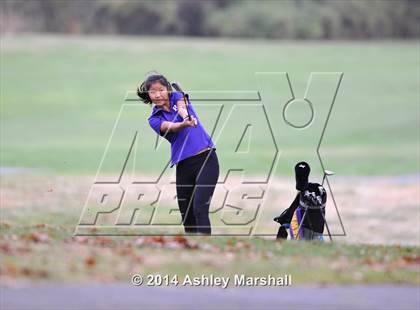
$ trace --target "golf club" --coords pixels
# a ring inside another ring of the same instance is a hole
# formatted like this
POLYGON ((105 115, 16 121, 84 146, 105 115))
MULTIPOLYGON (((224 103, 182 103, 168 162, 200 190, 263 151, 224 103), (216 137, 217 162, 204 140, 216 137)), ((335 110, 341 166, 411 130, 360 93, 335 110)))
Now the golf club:
POLYGON ((188 116, 188 119, 191 120, 191 118, 188 107, 189 96, 188 94, 183 92, 178 82, 174 82, 171 84, 173 88, 177 91, 181 92, 183 95, 184 101, 185 103, 188 116))
POLYGON ((321 186, 322 185, 323 185, 327 175, 329 176, 334 175, 334 172, 329 170, 324 170, 324 174, 322 182, 321 186))

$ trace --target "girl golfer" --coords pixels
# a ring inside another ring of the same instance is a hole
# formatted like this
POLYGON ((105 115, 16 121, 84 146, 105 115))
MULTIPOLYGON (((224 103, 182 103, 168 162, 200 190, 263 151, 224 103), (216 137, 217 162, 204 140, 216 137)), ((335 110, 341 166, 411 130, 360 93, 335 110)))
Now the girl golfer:
POLYGON ((137 88, 137 94, 145 104, 154 104, 151 115, 148 119, 150 125, 155 132, 170 142, 171 146, 171 167, 176 164, 176 187, 178 204, 184 225, 185 233, 211 234, 211 226, 209 218, 209 207, 219 175, 219 165, 215 146, 212 140, 201 124, 199 119, 191 104, 185 105, 183 93, 173 91, 172 86, 163 75, 156 73, 148 76, 144 82, 137 88), (190 115, 189 119, 187 108, 190 115))

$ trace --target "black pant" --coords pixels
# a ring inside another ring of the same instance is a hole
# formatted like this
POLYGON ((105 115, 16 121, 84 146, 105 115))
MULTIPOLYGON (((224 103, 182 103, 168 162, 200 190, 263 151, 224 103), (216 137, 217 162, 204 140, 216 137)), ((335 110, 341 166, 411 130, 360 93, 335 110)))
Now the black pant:
POLYGON ((185 233, 199 233, 211 235, 211 226, 209 218, 209 210, 210 204, 219 175, 219 162, 214 148, 185 159, 179 162, 176 167, 176 186, 178 203, 184 225, 185 233))

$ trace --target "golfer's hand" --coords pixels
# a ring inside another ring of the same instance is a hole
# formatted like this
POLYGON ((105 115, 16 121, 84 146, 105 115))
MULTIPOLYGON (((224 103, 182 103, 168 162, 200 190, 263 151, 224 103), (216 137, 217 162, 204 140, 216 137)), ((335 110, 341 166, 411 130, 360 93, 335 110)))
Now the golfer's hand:
POLYGON ((184 127, 193 127, 197 126, 198 122, 196 118, 193 116, 191 116, 191 120, 190 120, 187 118, 182 122, 184 127))

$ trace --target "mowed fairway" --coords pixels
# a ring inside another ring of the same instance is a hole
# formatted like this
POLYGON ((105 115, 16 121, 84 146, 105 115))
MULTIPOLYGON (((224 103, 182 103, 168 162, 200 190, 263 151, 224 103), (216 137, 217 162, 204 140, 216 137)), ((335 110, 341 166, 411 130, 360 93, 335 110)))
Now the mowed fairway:
MULTIPOLYGON (((127 91, 133 91, 148 71, 154 69, 181 83, 187 90, 260 90, 253 72, 288 72, 296 97, 303 98, 310 72, 343 72, 344 75, 321 149, 321 153, 327 166, 341 175, 392 175, 411 174, 419 171, 419 56, 419 45, 414 41, 331 42, 251 41, 235 39, 224 40, 153 37, 114 37, 6 36, 1 39, 1 167, 39 168, 61 174, 94 174, 97 170, 127 91)), ((305 154, 314 153, 313 145, 317 143, 312 137, 304 137, 296 142, 294 136, 283 132, 273 132, 280 150, 288 150, 280 160, 278 172, 290 175, 292 164, 305 154)), ((249 172, 260 174, 271 157, 270 152, 273 142, 269 135, 260 135, 254 131, 251 160, 247 168, 249 172)), ((105 167, 107 172, 114 173, 121 169, 121 154, 127 154, 130 145, 127 140, 113 140, 113 148, 122 152, 110 157, 110 163, 105 167)), ((161 162, 154 159, 154 153, 146 149, 142 151, 148 163, 140 165, 145 172, 156 172, 162 168, 161 162)), ((279 87, 261 99, 267 107, 279 104, 275 100, 277 93, 287 91, 287 84, 278 83, 279 87)), ((131 115, 130 121, 141 124, 149 136, 154 137, 147 123, 147 109, 141 116, 131 115)), ((236 136, 216 144, 221 155, 232 143, 238 143, 236 136)), ((324 89, 321 82, 316 88, 316 93, 332 96, 334 92, 330 85, 324 89)), ((234 156, 223 156, 222 169, 226 169, 235 162, 234 156)), ((158 158, 169 160, 169 144, 165 142, 158 158)), ((227 123, 228 129, 242 125, 239 118, 234 118, 227 123)), ((202 113, 201 118, 210 132, 210 117, 202 113)), ((270 115, 272 125, 281 120, 280 115, 270 115)))

